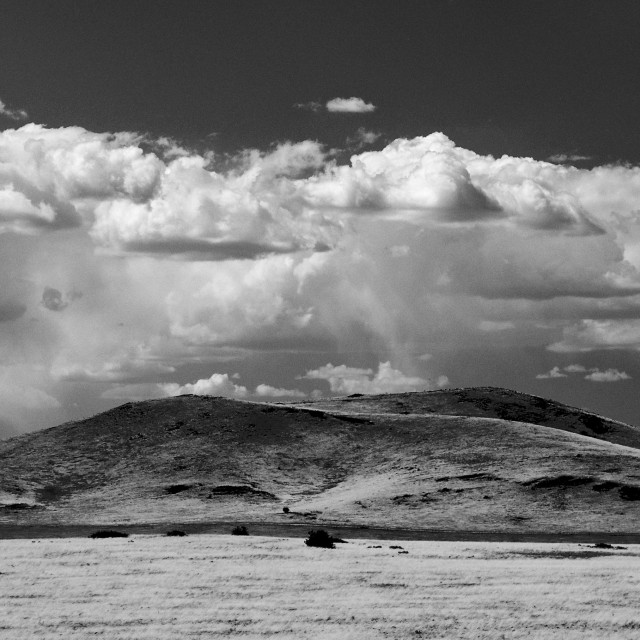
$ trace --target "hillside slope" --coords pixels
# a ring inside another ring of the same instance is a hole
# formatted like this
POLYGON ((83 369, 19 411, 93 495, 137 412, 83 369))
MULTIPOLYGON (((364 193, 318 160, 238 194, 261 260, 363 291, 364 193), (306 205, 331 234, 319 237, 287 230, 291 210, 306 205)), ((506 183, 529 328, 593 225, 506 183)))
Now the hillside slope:
POLYGON ((367 396, 362 394, 297 403, 296 406, 351 413, 368 413, 429 414, 497 418, 546 426, 640 449, 640 428, 623 423, 551 400, 502 388, 486 387, 471 388, 438 390, 419 393, 403 393, 367 396))
MULTIPOLYGON (((428 393, 343 399, 303 406, 251 403, 218 398, 190 396, 127 404, 89 419, 0 442, 0 522, 47 523, 187 522, 224 520, 362 524, 395 527, 502 530, 560 530, 635 531, 640 510, 640 450, 557 428, 502 418, 435 414, 419 408, 429 406, 428 393), (390 411, 403 401, 402 413, 390 411)), ((636 428, 603 421, 615 425, 600 436, 632 436, 636 428)), ((504 406, 491 408, 492 395, 483 411, 505 412, 504 406)), ((441 410, 448 406, 441 396, 441 410)))

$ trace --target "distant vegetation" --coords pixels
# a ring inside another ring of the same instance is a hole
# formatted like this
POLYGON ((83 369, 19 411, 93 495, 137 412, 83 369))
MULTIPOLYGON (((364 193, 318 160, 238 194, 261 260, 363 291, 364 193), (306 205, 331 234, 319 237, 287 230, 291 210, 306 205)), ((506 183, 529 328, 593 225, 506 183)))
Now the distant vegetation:
POLYGON ((114 530, 99 530, 88 536, 93 539, 110 538, 128 538, 130 534, 114 530))
POLYGON ((183 537, 188 535, 183 531, 179 530, 178 530, 171 530, 166 533, 166 536, 177 537, 183 537))
POLYGON ((249 533, 246 527, 246 526, 241 525, 243 526, 238 526, 234 527, 232 531, 232 535, 241 536, 245 536, 249 535, 249 533))
POLYGON ((335 545, 334 543, 339 541, 329 534, 326 530, 319 529, 309 531, 309 537, 304 541, 307 546, 314 547, 334 549, 335 545))

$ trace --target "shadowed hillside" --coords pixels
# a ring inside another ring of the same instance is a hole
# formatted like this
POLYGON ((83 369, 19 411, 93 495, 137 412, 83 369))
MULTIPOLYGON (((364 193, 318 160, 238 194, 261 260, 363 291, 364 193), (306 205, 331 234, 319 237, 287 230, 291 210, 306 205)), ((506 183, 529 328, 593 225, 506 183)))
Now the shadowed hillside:
POLYGON ((470 389, 334 399, 297 405, 251 403, 220 398, 189 396, 127 404, 89 419, 0 442, 0 522, 46 523, 188 522, 225 520, 359 524, 393 527, 500 530, 562 530, 635 531, 640 510, 640 450, 616 442, 638 445, 638 429, 588 414, 550 401, 498 389, 470 389))

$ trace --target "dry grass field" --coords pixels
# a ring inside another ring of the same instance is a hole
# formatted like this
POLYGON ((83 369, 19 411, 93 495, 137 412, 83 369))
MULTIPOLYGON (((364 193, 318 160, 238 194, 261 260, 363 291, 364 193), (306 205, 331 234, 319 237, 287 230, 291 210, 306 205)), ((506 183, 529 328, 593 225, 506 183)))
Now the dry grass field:
POLYGON ((125 539, 84 539, 0 540, 0 638, 8 640, 106 638, 110 640, 160 640, 215 637, 368 640, 377 638, 572 639, 636 639, 640 633, 640 547, 602 551, 575 544, 472 543, 462 542, 402 542, 403 549, 392 549, 393 541, 354 541, 331 550, 307 548, 300 539, 198 535, 185 538, 141 535, 125 539))

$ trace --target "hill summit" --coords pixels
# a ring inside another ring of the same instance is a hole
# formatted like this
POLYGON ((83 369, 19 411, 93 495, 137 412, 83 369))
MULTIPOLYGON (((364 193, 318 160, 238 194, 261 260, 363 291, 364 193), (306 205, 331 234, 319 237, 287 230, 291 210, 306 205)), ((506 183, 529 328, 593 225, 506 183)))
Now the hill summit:
POLYGON ((186 396, 126 404, 93 417, 0 442, 0 523, 112 523, 245 521, 359 525, 404 528, 503 531, 635 531, 640 505, 640 429, 549 400, 503 389, 473 388, 370 396, 359 395, 290 404, 258 403, 203 396, 186 396))

